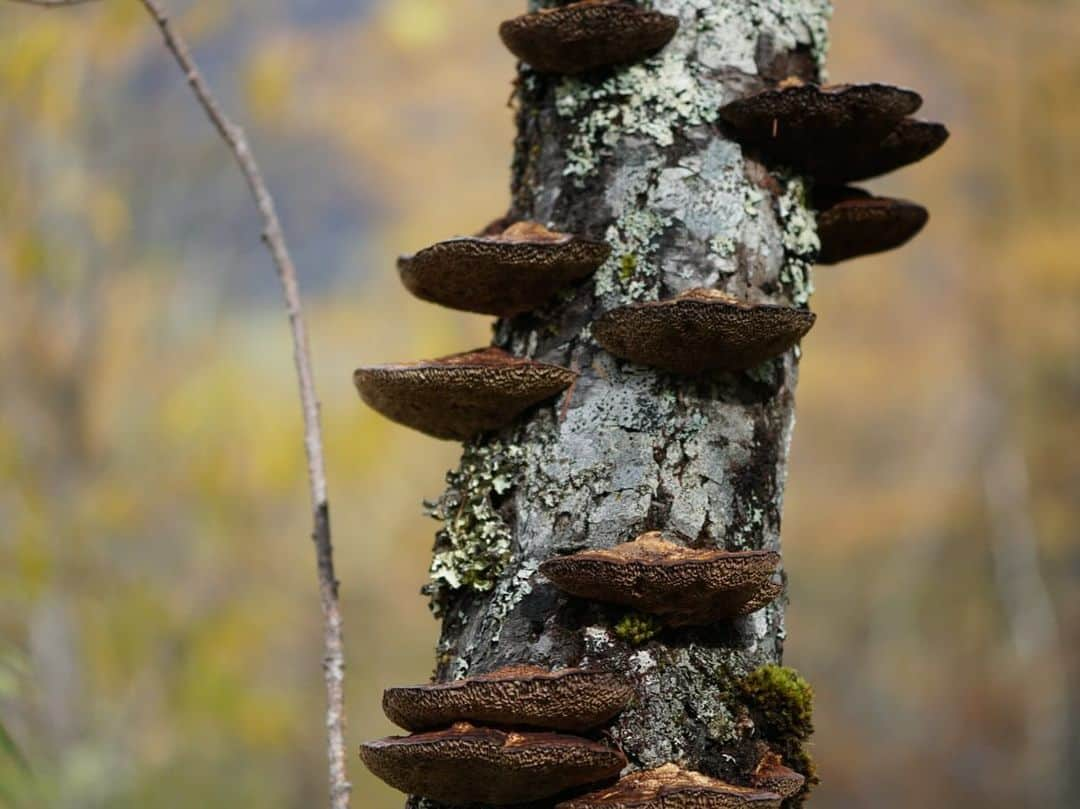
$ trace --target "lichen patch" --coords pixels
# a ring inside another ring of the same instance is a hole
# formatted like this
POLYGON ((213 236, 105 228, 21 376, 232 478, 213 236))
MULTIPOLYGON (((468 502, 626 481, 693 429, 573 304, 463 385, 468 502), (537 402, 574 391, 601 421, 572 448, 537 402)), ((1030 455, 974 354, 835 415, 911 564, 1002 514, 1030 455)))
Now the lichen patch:
POLYGON ((496 507, 494 498, 507 494, 517 480, 524 451, 518 446, 493 441, 488 443, 467 443, 459 468, 447 474, 447 489, 437 501, 429 505, 429 514, 444 523, 436 538, 436 550, 430 572, 433 602, 437 604, 443 591, 467 587, 480 591, 491 591, 510 560, 512 535, 510 528, 496 507))
POLYGON ((783 230, 784 263, 781 271, 780 280, 789 291, 793 302, 799 305, 807 305, 814 291, 812 269, 817 259, 821 246, 813 211, 808 207, 805 181, 798 177, 786 178, 785 192, 777 199, 777 211, 783 230))

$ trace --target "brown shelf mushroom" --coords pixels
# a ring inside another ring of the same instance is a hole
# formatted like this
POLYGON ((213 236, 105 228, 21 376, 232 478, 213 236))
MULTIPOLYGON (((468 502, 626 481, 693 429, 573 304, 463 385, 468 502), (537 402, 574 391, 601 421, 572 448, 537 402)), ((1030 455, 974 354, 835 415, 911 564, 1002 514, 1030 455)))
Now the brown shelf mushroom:
POLYGON ((600 743, 577 737, 547 733, 516 733, 458 723, 449 729, 406 737, 391 737, 367 743, 361 747, 361 758, 372 773, 391 786, 403 792, 447 803, 481 803, 499 805, 531 802, 553 796, 567 790, 603 781, 616 776, 628 764, 622 753, 600 743))
POLYGON ((817 85, 790 78, 778 86, 731 102, 720 109, 720 118, 733 129, 741 142, 762 147, 772 155, 796 157, 820 147, 822 140, 831 141, 841 139, 848 143, 878 142, 921 106, 922 100, 918 93, 908 89, 877 83, 863 84, 817 85))
POLYGON ((795 166, 821 183, 837 185, 874 178, 922 160, 937 151, 949 139, 949 131, 943 124, 905 117, 883 140, 855 145, 840 142, 834 146, 824 143, 795 162, 795 166))
POLYGON ((771 580, 780 562, 780 554, 770 551, 749 551, 733 552, 687 548, 664 539, 661 533, 653 532, 611 549, 584 551, 568 556, 549 559, 540 566, 540 571, 565 593, 595 601, 618 604, 657 616, 669 626, 704 625, 749 614, 777 598, 783 587, 771 580))
POLYGON ((656 769, 633 773, 623 778, 614 786, 580 797, 559 803, 556 809, 779 809, 783 799, 779 794, 761 789, 740 787, 694 772, 682 769, 672 763, 656 769))
POLYGON ((769 581, 762 585, 756 594, 748 600, 741 610, 740 615, 749 615, 760 610, 774 601, 783 593, 784 587, 782 583, 769 581))
POLYGON ((487 348, 430 361, 362 367, 354 373, 354 380, 362 399, 370 406, 391 420, 438 438, 456 440, 466 440, 482 432, 505 426, 528 408, 554 396, 571 385, 577 375, 573 371, 557 366, 514 357, 499 348, 487 348))
POLYGON ((771 752, 765 755, 759 763, 751 778, 753 785, 757 788, 776 793, 786 800, 795 796, 803 790, 806 780, 803 775, 785 766, 780 756, 771 752))
POLYGON ((902 246, 921 231, 929 220, 929 213, 924 207, 904 200, 873 196, 861 189, 841 188, 815 190, 814 203, 818 209, 817 224, 821 247, 818 263, 828 265, 863 256, 887 251, 902 246))
POLYGON ((767 162, 782 164, 824 183, 841 184, 878 176, 920 160, 937 150, 948 139, 948 130, 942 125, 908 117, 921 106, 922 98, 914 91, 882 84, 820 86, 789 80, 776 87, 732 102, 720 110, 720 116, 740 142, 756 149, 767 162))
POLYGON ((509 666, 493 672, 450 683, 386 689, 383 699, 384 714, 394 723, 410 731, 422 731, 464 720, 498 725, 525 726, 571 732, 584 732, 607 723, 628 704, 634 693, 632 686, 623 678, 612 672, 571 669, 555 672, 533 666, 509 666))
POLYGON ((440 242, 398 261, 400 277, 407 289, 420 299, 461 310, 501 316, 510 316, 541 306, 563 288, 592 274, 610 255, 610 247, 605 243, 551 231, 536 222, 518 222, 501 231, 474 237, 461 237, 440 242))
POLYGON ((607 312, 594 322, 593 334, 598 343, 613 355, 639 364, 691 375, 713 370, 731 372, 751 368, 788 350, 810 331, 816 316, 807 310, 768 304, 750 304, 716 290, 694 289, 665 301, 634 304, 607 312))
POLYGON ((601 67, 639 60, 664 47, 672 39, 678 28, 678 18, 642 8, 625 0, 584 0, 568 5, 541 10, 506 21, 500 27, 500 35, 507 48, 517 57, 539 71, 564 74, 574 74, 601 67))

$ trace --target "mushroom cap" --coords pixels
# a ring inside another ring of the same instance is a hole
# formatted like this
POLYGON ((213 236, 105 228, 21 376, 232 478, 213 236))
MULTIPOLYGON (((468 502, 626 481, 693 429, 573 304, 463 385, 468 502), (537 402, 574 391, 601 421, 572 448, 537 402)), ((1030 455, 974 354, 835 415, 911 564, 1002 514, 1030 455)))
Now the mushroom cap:
POLYGON ((628 763, 620 751, 587 739, 549 733, 517 733, 459 723, 448 729, 405 737, 390 737, 364 744, 360 751, 362 760, 372 773, 391 786, 403 792, 447 803, 481 803, 499 805, 529 802, 553 796, 566 790, 614 778, 628 763))
POLYGON ((403 285, 418 298, 459 310, 502 316, 510 316, 541 306, 562 289, 594 272, 609 256, 611 249, 606 243, 554 232, 535 222, 519 222, 498 233, 472 237, 461 237, 439 242, 416 253, 399 259, 398 268, 403 285))
POLYGON ((682 769, 672 763, 656 769, 633 773, 623 778, 614 786, 559 803, 556 809, 779 809, 783 797, 771 791, 736 786, 698 773, 682 769))
POLYGON ((762 758, 754 772, 751 780, 755 787, 777 793, 785 800, 793 797, 801 792, 805 785, 806 780, 803 775, 785 766, 780 756, 770 751, 762 758))
POLYGON ((665 540, 660 532, 653 532, 611 549, 583 551, 569 556, 550 559, 541 564, 540 571, 564 592, 586 599, 617 604, 658 616, 669 626, 703 625, 752 613, 773 600, 783 588, 771 580, 782 558, 777 552, 760 550, 735 552, 688 548, 665 540))
POLYGON ((790 349, 812 328, 816 316, 808 310, 769 304, 749 304, 715 290, 693 289, 670 300, 633 304, 607 312, 594 322, 593 334, 598 343, 613 355, 636 363, 679 373, 694 375, 713 370, 731 372, 751 368, 790 349))
POLYGON ((824 193, 815 193, 815 204, 820 206, 817 216, 817 224, 821 247, 818 264, 831 264, 900 247, 920 232, 929 220, 929 212, 920 205, 904 200, 873 196, 859 189, 842 188, 838 189, 824 189, 824 193))
POLYGON ((949 131, 943 124, 906 117, 881 140, 853 146, 847 143, 821 144, 796 163, 795 167, 812 176, 822 183, 841 184, 874 178, 920 161, 937 151, 949 139, 949 131))
POLYGON ((530 407, 554 396, 571 385, 577 374, 569 369, 515 357, 498 348, 486 348, 429 361, 361 367, 353 375, 362 400, 389 419, 437 438, 456 440, 466 440, 482 432, 505 426, 530 407))
POLYGON ((720 109, 720 118, 733 129, 739 142, 760 147, 771 159, 791 161, 795 166, 824 143, 830 145, 840 141, 846 144, 878 143, 907 116, 915 112, 923 104, 920 95, 912 90, 879 83, 831 85, 822 86, 789 79, 776 87, 731 102, 720 109))
POLYGON ((749 599, 740 611, 740 615, 750 615, 762 609, 770 604, 783 594, 784 588, 783 583, 770 581, 763 584, 754 596, 749 599))
POLYGON ((384 693, 383 708, 388 719, 411 732, 446 726, 460 719, 498 725, 525 726, 581 733, 607 723, 628 704, 634 693, 632 686, 623 678, 611 672, 570 669, 554 672, 536 666, 510 666, 492 672, 449 683, 387 689, 384 693))
POLYGON ((678 18, 642 8, 624 0, 583 0, 576 3, 526 14, 504 22, 500 27, 500 35, 507 48, 517 57, 541 72, 572 74, 600 67, 638 60, 662 48, 672 39, 678 28, 678 18))

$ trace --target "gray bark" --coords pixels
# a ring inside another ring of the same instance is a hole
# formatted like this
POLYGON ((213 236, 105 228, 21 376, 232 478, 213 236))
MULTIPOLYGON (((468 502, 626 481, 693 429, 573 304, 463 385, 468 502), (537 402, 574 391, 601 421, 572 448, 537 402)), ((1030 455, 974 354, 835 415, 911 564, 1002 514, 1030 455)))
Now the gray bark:
POLYGON ((512 216, 607 240, 615 247, 610 261, 587 283, 545 310, 496 324, 495 342, 515 353, 575 368, 582 376, 567 396, 534 412, 519 425, 469 445, 448 489, 431 511, 445 523, 437 537, 432 592, 444 620, 436 678, 447 681, 519 661, 554 667, 602 665, 633 674, 639 697, 608 732, 636 768, 675 762, 722 777, 737 777, 753 735, 729 702, 731 682, 761 665, 781 660, 785 614, 781 601, 735 624, 662 632, 641 646, 630 645, 613 630, 625 612, 561 596, 536 570, 552 555, 615 545, 648 530, 678 531, 698 547, 778 549, 786 465, 793 426, 798 357, 794 351, 748 373, 686 380, 616 361, 591 340, 590 323, 602 312, 626 302, 665 298, 691 287, 715 287, 754 301, 806 305, 817 238, 799 179, 771 175, 723 135, 715 123, 718 106, 790 74, 819 79, 830 8, 827 0, 655 0, 653 7, 681 18, 681 30, 668 48, 647 62, 598 77, 562 79, 521 70, 512 216))

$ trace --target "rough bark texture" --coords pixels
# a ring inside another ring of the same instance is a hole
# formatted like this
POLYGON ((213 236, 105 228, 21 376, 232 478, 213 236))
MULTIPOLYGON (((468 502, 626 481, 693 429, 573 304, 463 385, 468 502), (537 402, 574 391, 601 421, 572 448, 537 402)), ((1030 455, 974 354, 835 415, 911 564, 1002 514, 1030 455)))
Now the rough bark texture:
MULTIPOLYGON (((552 667, 603 665, 634 673, 639 697, 608 732, 637 768, 675 762, 730 780, 744 775, 755 737, 732 700, 737 679, 763 664, 779 662, 785 630, 782 602, 727 626, 665 631, 633 646, 623 611, 563 597, 535 569, 551 555, 615 545, 652 529, 679 531, 699 547, 779 549, 783 487, 794 416, 797 351, 745 374, 682 379, 621 363, 602 351, 590 337, 590 323, 601 313, 624 302, 662 298, 695 286, 715 287, 755 301, 806 305, 817 239, 799 180, 770 174, 724 136, 714 122, 719 105, 789 74, 817 79, 826 45, 829 0, 655 0, 653 8, 680 16, 681 29, 668 49, 641 65, 578 79, 549 78, 521 68, 512 215, 611 242, 614 254, 594 278, 547 309, 497 324, 495 343, 517 354, 573 367, 582 377, 566 397, 534 411, 518 426, 468 445, 460 468, 448 476, 449 488, 431 510, 445 524, 436 541, 432 594, 444 620, 436 677, 440 682, 522 661, 552 667)), ((411 807, 438 806, 413 799, 411 807)))

